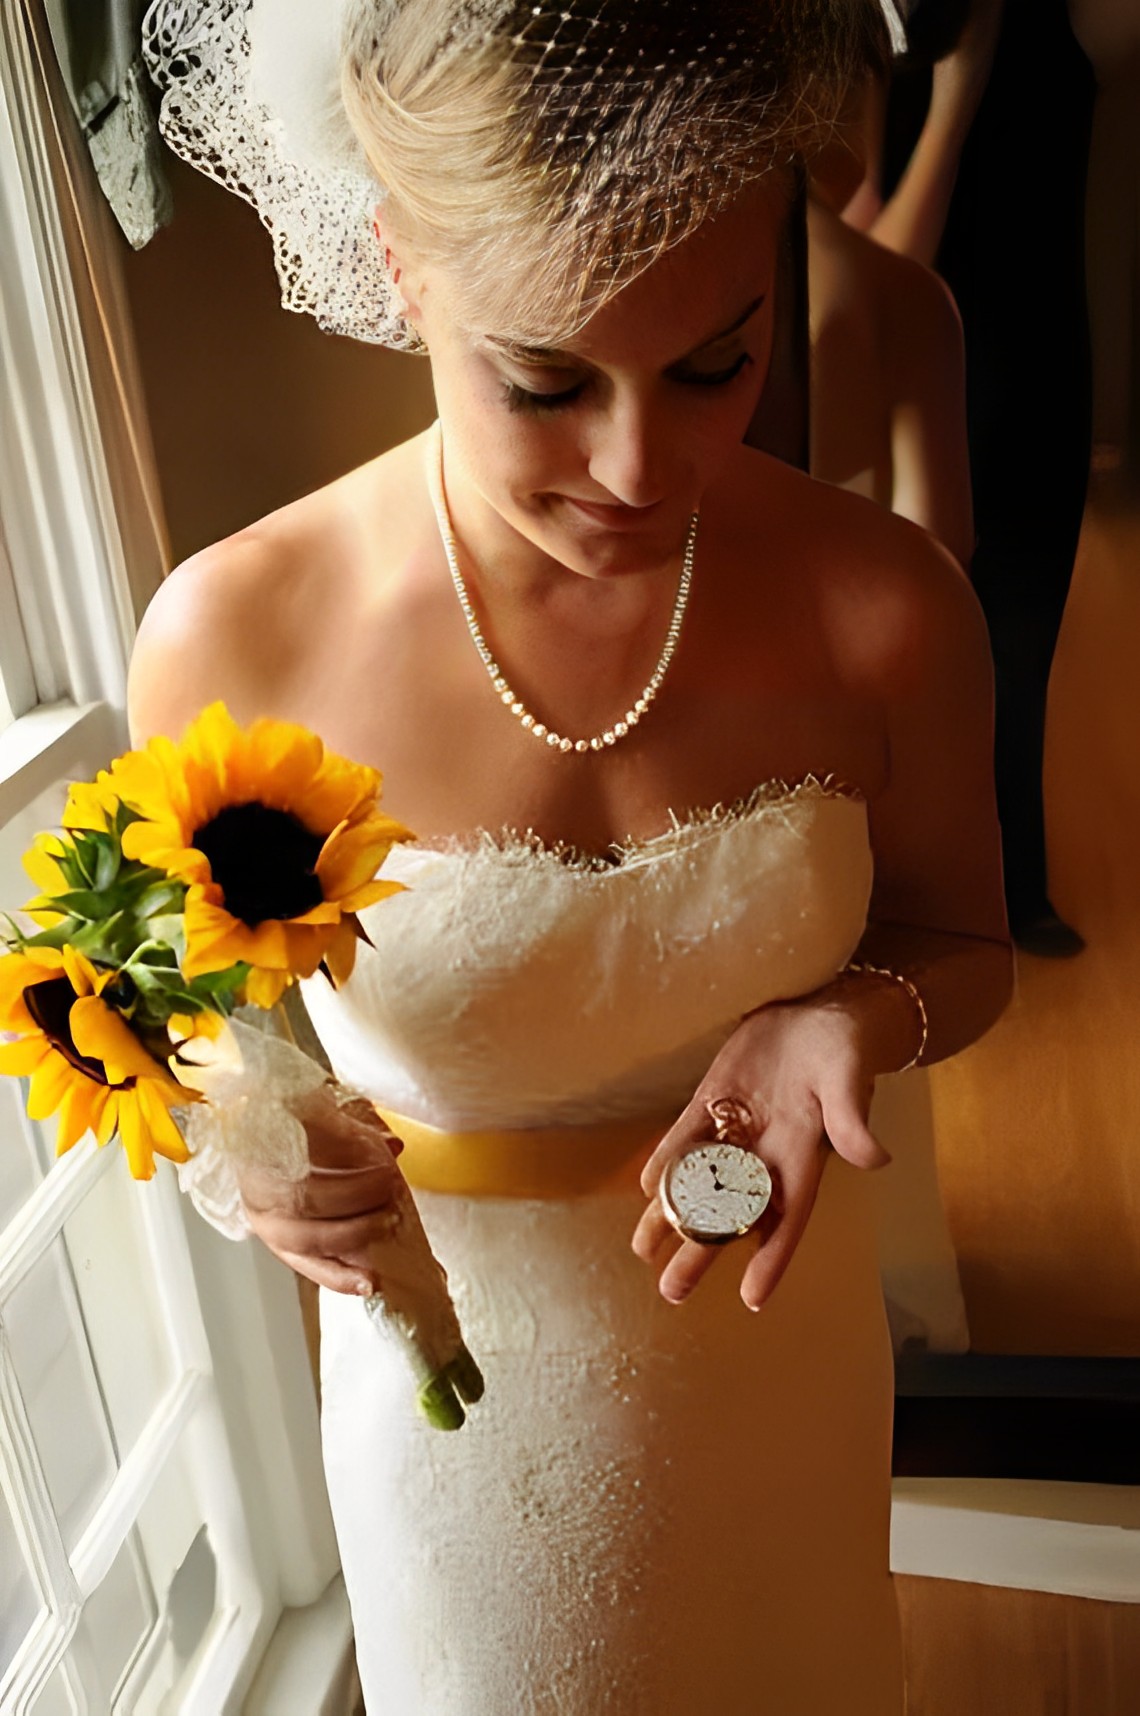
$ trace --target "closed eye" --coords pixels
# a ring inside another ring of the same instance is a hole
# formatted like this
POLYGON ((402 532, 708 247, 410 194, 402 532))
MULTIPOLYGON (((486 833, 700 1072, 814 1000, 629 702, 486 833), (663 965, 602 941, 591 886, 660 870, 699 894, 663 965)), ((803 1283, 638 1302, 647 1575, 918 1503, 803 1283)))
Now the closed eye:
POLYGON ((514 412, 527 411, 538 413, 566 406, 579 397, 585 386, 585 380, 556 392, 530 390, 510 381, 503 381, 503 387, 505 400, 509 410, 514 412))
POLYGON ((685 386, 705 386, 712 387, 724 385, 735 379, 754 359, 745 351, 731 365, 718 371, 703 372, 697 371, 675 371, 672 378, 685 386))
MULTIPOLYGON (((578 399, 585 389, 586 381, 582 380, 567 388, 555 391, 533 391, 508 380, 503 382, 505 402, 511 411, 541 413, 566 407, 578 399)), ((732 364, 721 370, 706 372, 677 370, 669 377, 680 385, 699 387, 716 387, 726 385, 735 379, 754 361, 748 353, 742 353, 732 364)))

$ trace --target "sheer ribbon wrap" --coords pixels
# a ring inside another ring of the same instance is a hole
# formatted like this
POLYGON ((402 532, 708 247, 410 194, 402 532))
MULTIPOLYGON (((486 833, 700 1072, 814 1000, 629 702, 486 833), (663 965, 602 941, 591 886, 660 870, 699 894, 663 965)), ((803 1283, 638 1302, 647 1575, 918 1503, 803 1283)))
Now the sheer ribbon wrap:
MULTIPOLYGON (((296 1109, 324 1088, 338 1108, 365 1100, 329 1078, 326 1067, 277 1033, 289 1027, 283 1015, 248 1015, 230 1023, 220 1039, 199 1038, 182 1047, 179 1077, 207 1100, 188 1105, 180 1118, 192 1158, 178 1170, 180 1183, 204 1218, 228 1239, 243 1239, 253 1230, 241 1194, 242 1168, 258 1170, 299 1188, 311 1171, 307 1134, 296 1109)), ((420 1408, 437 1428, 456 1428, 464 1422, 464 1405, 482 1396, 482 1377, 465 1344, 443 1270, 431 1251, 411 1192, 393 1164, 393 1193, 373 1248, 373 1267, 380 1280, 380 1291, 363 1299, 364 1310, 379 1332, 401 1348, 414 1376, 420 1408)), ((386 1152, 382 1124, 377 1117, 376 1150, 386 1152)))

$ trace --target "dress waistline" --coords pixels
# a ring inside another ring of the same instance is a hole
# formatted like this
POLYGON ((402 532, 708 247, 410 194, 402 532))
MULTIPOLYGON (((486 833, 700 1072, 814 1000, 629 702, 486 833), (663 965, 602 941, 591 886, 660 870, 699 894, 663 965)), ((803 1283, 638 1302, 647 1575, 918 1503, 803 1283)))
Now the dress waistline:
POLYGON ((449 1132, 374 1105, 384 1122, 405 1145, 398 1162, 405 1179, 415 1189, 461 1196, 533 1199, 562 1199, 598 1192, 637 1190, 642 1169, 653 1148, 674 1122, 677 1116, 646 1116, 566 1127, 449 1132))

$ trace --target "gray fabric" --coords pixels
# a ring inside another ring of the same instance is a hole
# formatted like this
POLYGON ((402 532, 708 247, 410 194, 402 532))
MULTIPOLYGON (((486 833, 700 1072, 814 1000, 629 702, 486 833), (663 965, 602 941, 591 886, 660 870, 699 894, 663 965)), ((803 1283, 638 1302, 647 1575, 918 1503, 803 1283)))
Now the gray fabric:
POLYGON ((102 190, 132 248, 142 248, 171 217, 170 191, 162 168, 158 130, 149 100, 147 76, 141 60, 141 23, 146 0, 44 0, 45 12, 68 95, 84 133, 102 190))

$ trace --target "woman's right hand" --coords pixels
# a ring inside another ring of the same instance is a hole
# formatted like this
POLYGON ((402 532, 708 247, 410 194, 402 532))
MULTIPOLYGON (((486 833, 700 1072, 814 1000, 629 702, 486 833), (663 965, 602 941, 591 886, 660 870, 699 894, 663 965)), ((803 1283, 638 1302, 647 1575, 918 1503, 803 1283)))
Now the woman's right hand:
POLYGON ((302 1181, 287 1180, 259 1165, 243 1164, 238 1171, 241 1196, 252 1231, 281 1261, 316 1284, 344 1293, 367 1295, 379 1290, 379 1279, 375 1266, 376 1244, 390 1234, 396 1205, 405 1188, 394 1159, 403 1147, 363 1098, 340 1106, 331 1086, 325 1085, 293 1106, 309 1137, 310 1170, 302 1181))

